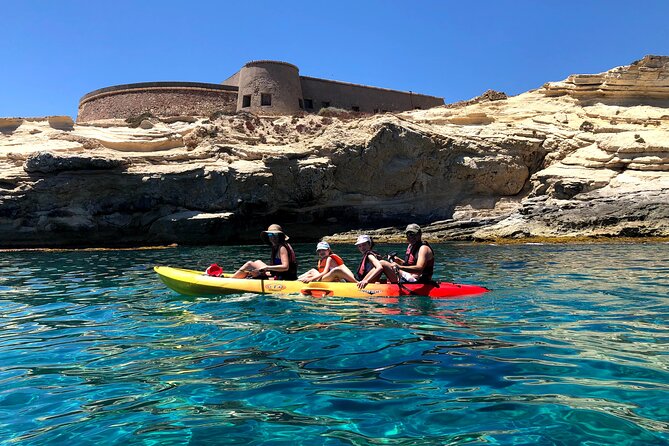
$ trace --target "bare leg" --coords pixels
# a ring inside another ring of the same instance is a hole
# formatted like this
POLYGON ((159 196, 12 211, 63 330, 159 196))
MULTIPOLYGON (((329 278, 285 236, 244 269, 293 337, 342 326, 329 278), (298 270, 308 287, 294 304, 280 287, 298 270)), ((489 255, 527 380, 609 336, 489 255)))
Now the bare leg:
POLYGON ((254 261, 249 261, 244 264, 231 278, 246 278, 249 273, 254 277, 256 277, 260 274, 258 271, 259 269, 268 266, 260 260, 254 261))
POLYGON ((298 280, 306 283, 312 281, 314 277, 315 277, 319 274, 318 270, 314 269, 312 269, 298 277, 297 281, 298 280))
POLYGON ((353 274, 347 266, 341 265, 334 268, 325 275, 319 280, 322 282, 330 282, 344 280, 347 282, 357 282, 353 274))
POLYGON ((391 265, 391 263, 385 260, 381 260, 379 261, 383 267, 383 271, 386 276, 387 277, 389 282, 394 283, 398 283, 398 276, 394 269, 391 265))

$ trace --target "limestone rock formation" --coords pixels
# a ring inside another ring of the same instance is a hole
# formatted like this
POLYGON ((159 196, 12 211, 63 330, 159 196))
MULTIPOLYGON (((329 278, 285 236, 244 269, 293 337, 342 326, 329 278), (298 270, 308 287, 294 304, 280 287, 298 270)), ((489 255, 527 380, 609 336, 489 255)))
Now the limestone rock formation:
POLYGON ((408 220, 424 224, 430 240, 544 236, 669 236, 669 114, 664 91, 669 73, 669 57, 649 56, 636 63, 594 76, 575 76, 511 98, 490 93, 488 99, 433 109, 362 117, 304 115, 261 117, 246 113, 166 120, 148 117, 133 127, 122 121, 107 120, 78 126, 64 118, 0 118, 0 246, 7 247, 257 242, 259 230, 271 222, 280 222, 295 240, 313 240, 325 235, 383 227, 375 233, 382 237, 393 236, 408 220))
POLYGON ((578 74, 569 76, 567 80, 560 82, 550 82, 544 85, 545 93, 550 96, 559 96, 567 94, 586 102, 605 102, 618 105, 636 105, 643 104, 661 106, 665 107, 669 105, 669 57, 648 55, 628 66, 618 67, 601 74, 578 74))

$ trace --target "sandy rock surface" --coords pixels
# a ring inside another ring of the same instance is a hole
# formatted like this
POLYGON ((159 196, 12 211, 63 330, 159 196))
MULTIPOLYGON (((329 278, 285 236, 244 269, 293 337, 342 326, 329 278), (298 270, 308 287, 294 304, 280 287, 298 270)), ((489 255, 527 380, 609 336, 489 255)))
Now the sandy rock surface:
POLYGON ((374 234, 393 235, 408 222, 419 222, 433 240, 542 236, 669 236, 669 145, 668 58, 651 57, 589 78, 600 82, 592 89, 579 75, 512 98, 492 91, 475 100, 427 110, 353 118, 306 116, 260 117, 248 114, 224 115, 217 118, 146 119, 133 129, 121 120, 75 125, 69 117, 27 118, 0 118, 0 246, 8 247, 257 242, 259 230, 271 222, 280 222, 296 240, 312 240, 337 233, 385 227, 374 234))

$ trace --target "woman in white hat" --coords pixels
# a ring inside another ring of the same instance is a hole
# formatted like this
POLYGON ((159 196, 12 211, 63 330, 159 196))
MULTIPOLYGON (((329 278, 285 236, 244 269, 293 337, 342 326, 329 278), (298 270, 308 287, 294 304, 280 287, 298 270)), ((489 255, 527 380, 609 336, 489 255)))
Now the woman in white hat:
POLYGON ((381 256, 373 250, 374 243, 369 235, 360 235, 357 239, 355 244, 362 255, 361 263, 355 273, 352 273, 349 268, 344 265, 339 266, 335 268, 320 279, 322 281, 338 281, 343 280, 347 282, 357 282, 359 290, 365 288, 368 283, 377 281, 385 271, 384 267, 380 261, 381 256))
POLYGON ((318 260, 316 268, 313 268, 299 277, 297 279, 305 283, 310 282, 319 281, 323 276, 336 267, 344 264, 343 258, 333 253, 329 244, 324 241, 322 241, 317 244, 316 251, 318 256, 318 260))
POLYGON ((271 224, 267 230, 261 233, 261 239, 271 246, 270 264, 269 265, 261 260, 249 261, 244 264, 231 278, 247 278, 249 275, 258 279, 261 275, 274 278, 278 280, 297 280, 297 262, 295 253, 292 247, 286 242, 289 238, 278 224, 271 224))

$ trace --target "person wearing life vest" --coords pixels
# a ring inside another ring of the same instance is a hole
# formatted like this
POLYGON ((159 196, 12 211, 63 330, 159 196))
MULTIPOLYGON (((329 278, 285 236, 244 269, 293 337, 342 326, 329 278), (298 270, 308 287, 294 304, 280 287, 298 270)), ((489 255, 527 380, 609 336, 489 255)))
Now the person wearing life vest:
POLYGON ((328 242, 322 241, 317 244, 316 251, 318 256, 317 267, 312 269, 297 278, 304 283, 318 281, 326 274, 336 267, 344 264, 343 258, 333 253, 328 242))
POLYGON ((395 274, 388 275, 389 279, 393 282, 400 279, 404 282, 426 283, 431 282, 434 270, 434 253, 430 245, 426 242, 422 241, 422 231, 419 225, 412 223, 407 226, 405 230, 406 237, 409 244, 406 251, 404 260, 394 256, 390 259, 390 262, 384 261, 393 271, 397 271, 400 277, 395 274))
POLYGON ((377 281, 385 271, 384 267, 380 261, 381 256, 373 250, 374 243, 369 235, 360 235, 357 239, 355 244, 362 256, 360 264, 354 274, 346 265, 341 265, 336 267, 320 279, 323 282, 343 280, 347 282, 357 282, 359 290, 365 288, 368 283, 377 281))
POLYGON ((261 233, 261 239, 271 246, 271 253, 269 265, 261 260, 249 261, 244 264, 231 278, 245 278, 249 276, 256 278, 273 278, 279 280, 297 280, 297 262, 295 253, 292 247, 286 242, 289 238, 278 224, 271 224, 267 230, 261 233))

